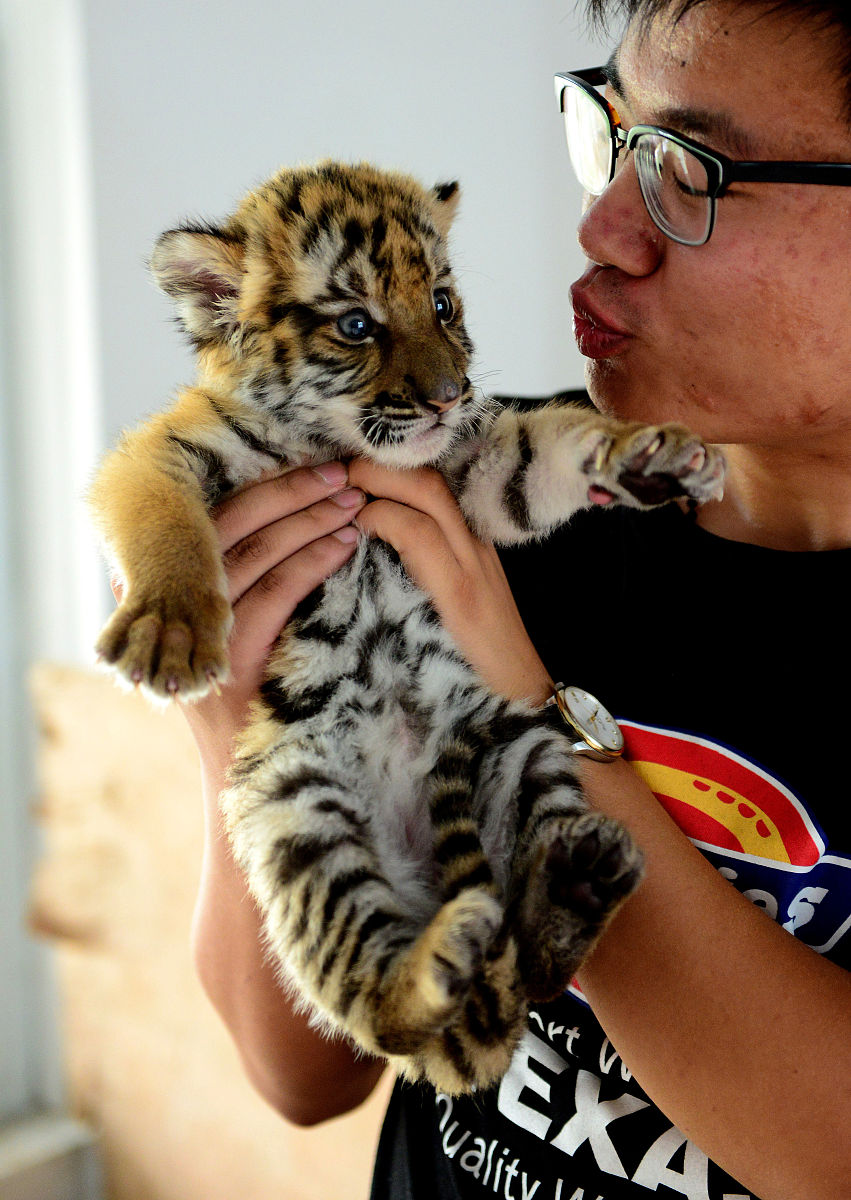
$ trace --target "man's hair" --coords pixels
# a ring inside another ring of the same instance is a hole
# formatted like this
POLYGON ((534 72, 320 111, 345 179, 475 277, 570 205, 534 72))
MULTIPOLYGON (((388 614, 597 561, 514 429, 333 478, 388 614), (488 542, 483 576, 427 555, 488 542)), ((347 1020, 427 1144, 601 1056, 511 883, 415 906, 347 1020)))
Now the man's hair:
MULTIPOLYGON (((809 23, 813 28, 834 36, 836 40, 836 53, 831 66, 840 82, 844 85, 846 100, 846 115, 851 122, 851 0, 732 0, 736 7, 742 10, 750 9, 762 16, 785 16, 809 23)), ((634 18, 646 25, 657 15, 668 14, 675 23, 688 13, 708 0, 585 0, 587 10, 596 25, 604 26, 609 16, 620 16, 630 20, 634 18)))

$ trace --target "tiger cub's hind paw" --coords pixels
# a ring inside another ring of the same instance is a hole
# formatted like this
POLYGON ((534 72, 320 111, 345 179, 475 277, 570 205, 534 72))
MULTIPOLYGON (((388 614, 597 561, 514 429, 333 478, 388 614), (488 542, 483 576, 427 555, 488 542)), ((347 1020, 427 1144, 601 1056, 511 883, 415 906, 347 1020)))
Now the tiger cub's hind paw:
POLYGON ((158 698, 189 700, 200 698, 228 676, 227 637, 232 620, 230 604, 217 592, 182 594, 179 600, 129 595, 114 612, 101 633, 95 648, 99 659, 133 687, 141 687, 158 698))
POLYGON ((601 924, 637 885, 641 877, 642 857, 628 832, 619 823, 596 812, 589 812, 565 820, 550 841, 543 864, 548 899, 551 904, 567 909, 591 923, 601 924))
POLYGON ((447 1010, 465 994, 502 926, 503 918, 502 906, 490 893, 480 889, 468 889, 444 905, 423 935, 424 951, 428 953, 430 981, 429 990, 433 987, 440 1007, 446 1006, 447 1010))
POLYGON ((413 1060, 402 1067, 404 1072, 410 1079, 427 1078, 437 1090, 450 1095, 467 1093, 494 1085, 505 1075, 526 1027, 527 999, 517 968, 517 948, 512 938, 506 936, 496 950, 487 955, 482 968, 473 981, 466 1001, 456 1019, 434 1035, 413 1060))
POLYGON ((540 1001, 552 999, 566 987, 575 971, 588 954, 605 925, 624 899, 635 890, 642 876, 643 857, 626 829, 618 822, 596 812, 587 812, 553 821, 541 845, 527 881, 527 889, 521 905, 517 936, 521 958, 521 973, 531 998, 540 1001))
MULTIPOLYGON (((392 1052, 408 1052, 398 1050, 398 1037, 388 1038, 388 1031, 398 1028, 416 1033, 414 1039, 421 1047, 429 1036, 452 1021, 465 1002, 470 987, 503 926, 503 909, 498 900, 487 891, 478 888, 465 890, 441 907, 398 964, 395 976, 385 995, 384 1037, 382 1049, 392 1052)), ((406 1033, 405 1041, 410 1049, 411 1037, 406 1033)))
POLYGON ((699 503, 723 497, 725 462, 722 453, 682 426, 666 425, 662 426, 626 426, 622 432, 600 433, 590 448, 582 469, 589 478, 589 499, 596 504, 605 504, 615 500, 637 507, 652 507, 677 498, 689 498, 699 503))

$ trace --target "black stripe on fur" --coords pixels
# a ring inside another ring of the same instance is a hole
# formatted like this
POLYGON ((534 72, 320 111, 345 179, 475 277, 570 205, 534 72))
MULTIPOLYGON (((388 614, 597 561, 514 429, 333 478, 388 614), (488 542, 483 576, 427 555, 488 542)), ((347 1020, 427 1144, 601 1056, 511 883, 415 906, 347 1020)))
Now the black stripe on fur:
POLYGON ((522 423, 517 429, 517 439, 518 463, 513 473, 505 485, 503 495, 504 505, 515 524, 520 530, 527 531, 532 528, 526 492, 526 475, 533 456, 533 452, 528 433, 522 423))
POLYGON ((266 802, 288 802, 301 795, 306 789, 316 787, 324 787, 340 789, 338 781, 309 766, 305 766, 289 775, 280 775, 276 786, 272 789, 266 789, 266 802))
POLYGON ((507 1026, 501 1017, 498 997, 494 989, 483 980, 479 980, 465 1007, 466 1031, 482 1045, 496 1044, 507 1034, 507 1026))
POLYGON ((210 406, 223 423, 247 446, 256 453, 273 458, 279 461, 285 461, 285 457, 279 448, 258 437, 248 428, 240 423, 228 413, 208 395, 207 399, 210 406))
POLYGON ((445 1052, 459 1076, 467 1081, 475 1078, 475 1072, 460 1040, 451 1029, 446 1029, 443 1034, 442 1041, 445 1052))
POLYGON ((224 459, 211 449, 186 440, 175 434, 169 434, 167 440, 182 452, 194 474, 199 477, 206 502, 211 506, 217 503, 233 486, 228 474, 224 459))
POLYGON ((350 836, 341 836, 330 840, 312 836, 303 837, 284 837, 276 839, 271 858, 278 858, 277 879, 282 887, 286 887, 304 872, 315 867, 320 860, 330 855, 342 846, 351 844, 350 836))
MULTIPOLYGON (((323 926, 327 928, 332 922, 341 901, 348 897, 365 884, 375 882, 381 882, 381 877, 369 868, 365 867, 360 867, 341 874, 335 877, 328 886, 323 911, 323 926)), ((338 945, 342 940, 342 932, 334 938, 338 945)))
POLYGON ((480 839, 477 831, 470 829, 452 830, 447 836, 441 838, 439 829, 437 832, 434 853, 435 861, 443 867, 455 860, 462 858, 474 853, 482 854, 480 839))
POLYGON ((478 888, 486 888, 490 889, 493 883, 493 874, 489 863, 483 857, 475 865, 452 880, 441 889, 441 895, 444 903, 448 903, 460 894, 463 890, 478 888))
MULTIPOLYGON (((272 679, 265 682, 260 689, 260 695, 275 718, 286 724, 310 719, 326 708, 337 686, 337 681, 331 681, 314 688, 288 692, 282 690, 280 681, 272 679)), ((329 778, 324 782, 332 782, 329 778)))
MULTIPOLYGON (((341 992, 338 1010, 341 1016, 345 1017, 349 1010, 361 987, 361 981, 355 977, 355 969, 370 938, 376 933, 399 920, 396 915, 382 910, 375 910, 368 915, 358 930, 342 974, 345 981, 341 992)), ((391 961, 400 950, 400 945, 395 945, 390 956, 391 961)), ((402 944, 411 939, 406 935, 402 944)))

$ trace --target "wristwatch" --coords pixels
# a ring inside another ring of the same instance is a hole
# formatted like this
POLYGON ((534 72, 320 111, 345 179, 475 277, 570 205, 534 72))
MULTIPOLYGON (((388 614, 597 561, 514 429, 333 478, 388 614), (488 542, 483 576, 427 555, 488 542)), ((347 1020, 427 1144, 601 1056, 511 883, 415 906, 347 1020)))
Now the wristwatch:
POLYGON ((595 697, 581 688, 558 683, 546 704, 559 714, 569 735, 577 738, 571 748, 574 753, 604 762, 613 761, 624 752, 624 740, 622 731, 613 717, 595 697))

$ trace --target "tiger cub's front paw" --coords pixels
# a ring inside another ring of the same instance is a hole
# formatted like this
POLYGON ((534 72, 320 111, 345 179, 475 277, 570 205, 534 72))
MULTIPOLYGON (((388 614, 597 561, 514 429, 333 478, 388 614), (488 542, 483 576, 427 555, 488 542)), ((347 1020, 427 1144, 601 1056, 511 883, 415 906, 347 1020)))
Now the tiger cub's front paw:
POLYGON ((625 426, 622 431, 599 431, 591 444, 582 468, 589 480, 588 498, 592 503, 603 505, 615 500, 637 507, 655 506, 679 497, 690 498, 700 503, 722 497, 725 467, 722 453, 682 426, 665 425, 661 426, 625 426))
POLYGON ((179 596, 145 595, 132 591, 114 612, 101 633, 95 648, 99 658, 130 684, 140 686, 160 698, 198 699, 228 676, 227 637, 233 620, 230 605, 220 593, 182 590, 179 596))

